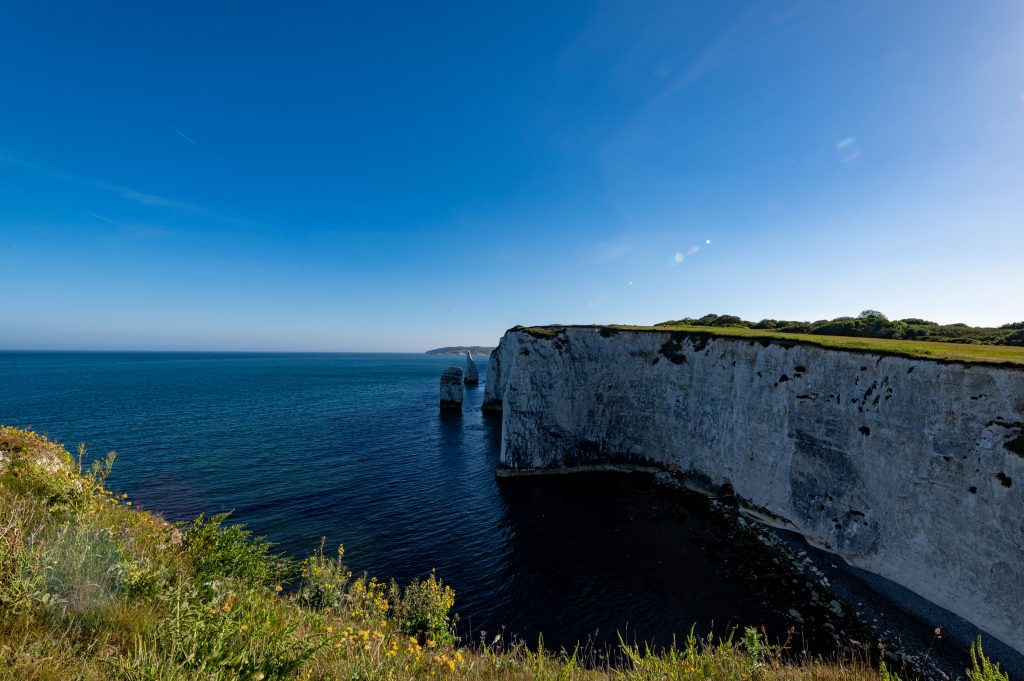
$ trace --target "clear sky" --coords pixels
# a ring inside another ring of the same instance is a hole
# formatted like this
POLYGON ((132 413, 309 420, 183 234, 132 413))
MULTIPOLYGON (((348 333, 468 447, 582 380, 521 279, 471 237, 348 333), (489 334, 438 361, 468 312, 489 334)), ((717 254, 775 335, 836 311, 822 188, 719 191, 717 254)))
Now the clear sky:
POLYGON ((347 3, 171 2, 7 3, 0 21, 0 348, 419 350, 447 344, 493 344, 515 324, 614 322, 649 323, 713 312, 750 318, 821 319, 876 308, 892 316, 994 325, 1024 319, 1024 2, 1002 1, 673 2, 347 3))

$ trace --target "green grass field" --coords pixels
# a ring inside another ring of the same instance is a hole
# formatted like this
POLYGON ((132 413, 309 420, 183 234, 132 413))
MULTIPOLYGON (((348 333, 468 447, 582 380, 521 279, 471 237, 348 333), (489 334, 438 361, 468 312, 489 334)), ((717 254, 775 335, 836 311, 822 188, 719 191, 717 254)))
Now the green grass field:
MULTIPOLYGON (((683 324, 654 326, 609 325, 591 327, 628 331, 658 332, 673 331, 706 334, 714 336, 758 340, 780 340, 812 344, 821 347, 915 358, 957 362, 995 364, 1024 365, 1024 347, 981 344, 965 344, 942 342, 902 340, 789 333, 736 327, 708 327, 683 324)), ((553 337, 561 327, 556 325, 536 327, 529 327, 522 329, 537 337, 553 337)))

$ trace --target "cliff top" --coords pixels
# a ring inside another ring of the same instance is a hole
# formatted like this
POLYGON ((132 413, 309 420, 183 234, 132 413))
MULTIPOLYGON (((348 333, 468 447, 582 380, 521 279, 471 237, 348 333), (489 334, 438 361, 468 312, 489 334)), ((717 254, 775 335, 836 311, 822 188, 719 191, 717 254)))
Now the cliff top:
POLYGON ((622 331, 643 332, 678 332, 728 338, 738 338, 774 342, 805 343, 827 348, 866 353, 950 362, 1024 366, 1024 347, 1016 346, 959 343, 805 334, 736 327, 711 327, 680 323, 672 323, 654 326, 618 325, 554 325, 513 328, 539 338, 552 338, 565 328, 591 328, 609 336, 622 331))

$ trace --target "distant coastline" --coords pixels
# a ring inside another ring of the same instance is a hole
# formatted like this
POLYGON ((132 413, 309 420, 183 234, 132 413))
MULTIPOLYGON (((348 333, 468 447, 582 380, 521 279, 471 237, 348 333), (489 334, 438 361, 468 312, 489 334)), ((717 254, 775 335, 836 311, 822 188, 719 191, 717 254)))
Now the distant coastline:
POLYGON ((495 349, 494 346, 448 346, 429 350, 424 354, 431 355, 462 355, 469 351, 474 355, 489 355, 491 351, 495 349))

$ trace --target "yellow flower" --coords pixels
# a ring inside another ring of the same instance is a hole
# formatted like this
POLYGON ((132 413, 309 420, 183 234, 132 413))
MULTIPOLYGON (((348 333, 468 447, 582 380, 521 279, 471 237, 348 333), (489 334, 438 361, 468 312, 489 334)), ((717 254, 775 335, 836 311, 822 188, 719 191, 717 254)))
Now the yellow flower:
POLYGON ((231 610, 231 606, 227 604, 226 604, 222 606, 221 610, 226 613, 230 612, 231 610))
POLYGON ((277 584, 274 588, 276 592, 280 592, 284 589, 283 588, 281 584, 277 584))
POLYGON ((334 630, 332 626, 327 626, 326 629, 327 633, 329 634, 333 633, 334 630))

